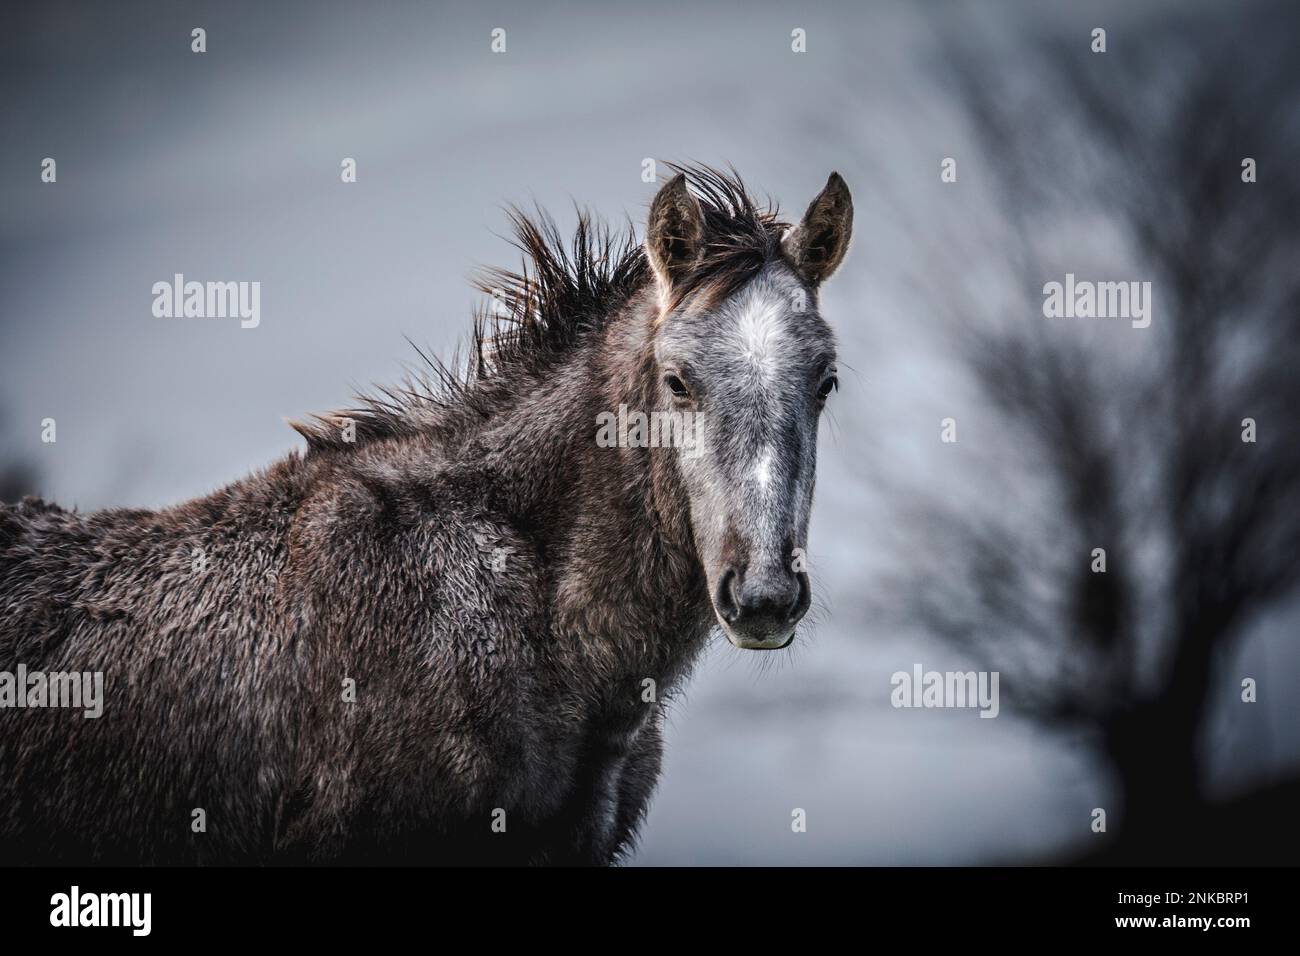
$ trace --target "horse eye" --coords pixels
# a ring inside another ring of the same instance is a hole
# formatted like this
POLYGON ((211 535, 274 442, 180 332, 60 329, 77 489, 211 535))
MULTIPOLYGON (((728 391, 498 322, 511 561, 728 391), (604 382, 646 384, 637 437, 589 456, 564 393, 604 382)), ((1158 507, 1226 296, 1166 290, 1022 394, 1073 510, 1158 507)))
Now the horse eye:
POLYGON ((838 380, 836 376, 830 376, 820 386, 817 394, 819 401, 825 401, 833 390, 838 390, 838 380))
POLYGON ((682 398, 687 398, 691 397, 691 393, 687 387, 677 375, 669 374, 664 377, 664 381, 674 396, 682 398))

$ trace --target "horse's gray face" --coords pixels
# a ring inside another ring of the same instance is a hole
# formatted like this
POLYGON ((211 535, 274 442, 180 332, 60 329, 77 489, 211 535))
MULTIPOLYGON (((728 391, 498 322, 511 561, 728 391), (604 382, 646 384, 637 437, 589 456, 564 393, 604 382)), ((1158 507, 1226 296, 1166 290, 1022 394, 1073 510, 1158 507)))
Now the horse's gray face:
MULTIPOLYGON (((686 302, 662 318, 654 343, 662 406, 692 416, 691 441, 678 450, 679 470, 688 495, 693 532, 715 611, 724 633, 736 647, 771 650, 787 646, 811 601, 805 549, 814 485, 818 423, 825 403, 837 386, 835 340, 817 310, 816 286, 838 265, 848 242, 852 207, 844 181, 834 175, 783 244, 783 256, 768 262, 756 276, 723 301, 707 306, 686 302)), ((652 207, 646 247, 665 294, 671 293, 676 258, 692 256, 691 244, 702 236, 691 215, 699 210, 680 177, 663 188, 652 207)))
POLYGON ((824 403, 836 385, 835 349, 828 325, 811 309, 811 293, 788 265, 773 263, 739 292, 708 312, 675 314, 664 323, 655 342, 664 403, 696 418, 692 442, 679 451, 679 465, 689 498, 693 530, 717 616, 727 637, 739 648, 769 649, 787 646, 810 603, 810 583, 804 558, 814 482, 818 423, 824 403))

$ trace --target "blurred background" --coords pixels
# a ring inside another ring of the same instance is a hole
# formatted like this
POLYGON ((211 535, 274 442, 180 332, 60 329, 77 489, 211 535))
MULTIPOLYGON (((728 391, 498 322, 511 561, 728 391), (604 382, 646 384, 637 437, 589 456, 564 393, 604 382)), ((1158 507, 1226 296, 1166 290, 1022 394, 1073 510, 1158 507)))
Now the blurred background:
POLYGON ((36 493, 70 507, 160 506, 205 493, 302 445, 282 420, 343 406, 357 388, 398 379, 414 342, 446 357, 467 334, 475 298, 465 278, 480 264, 517 266, 501 206, 537 201, 569 225, 576 202, 639 227, 655 187, 640 178, 645 158, 729 163, 795 218, 835 168, 855 191, 855 244, 822 303, 841 340, 841 387, 824 426, 811 543, 817 619, 780 658, 744 654, 719 641, 671 710, 665 773, 632 864, 937 864, 1074 862, 1296 862, 1300 756, 1300 506, 1300 241, 1300 9, 1293 3, 514 3, 31 4, 10 10, 0 50, 0 499, 36 493), (151 286, 179 272, 193 279, 261 282, 261 322, 155 319, 151 286), (891 708, 891 673, 924 669, 999 671, 1002 713, 891 708), (1152 322, 1043 318, 1043 284, 1079 279, 1152 282, 1152 322), (339 182, 344 157, 357 160, 357 183, 339 182), (1107 549, 1107 573, 1090 572, 1094 547, 1107 549), (207 53, 190 52, 193 28, 207 30, 207 53), (943 418, 956 420, 957 443, 939 441, 943 418), (41 182, 43 158, 57 160, 57 183, 41 182), (807 833, 791 832, 793 809, 807 811, 807 833), (57 421, 57 443, 41 442, 44 418, 57 421), (1093 808, 1107 809, 1107 832, 1093 833, 1093 808), (1257 182, 1242 182, 1244 158, 1257 160, 1257 182), (493 29, 505 29, 506 52, 490 52, 493 29), (1256 420, 1257 441, 1240 440, 1245 417, 1256 420), (956 160, 956 182, 940 181, 945 158, 956 160), (1242 702, 1244 679, 1257 682, 1257 702, 1242 702))

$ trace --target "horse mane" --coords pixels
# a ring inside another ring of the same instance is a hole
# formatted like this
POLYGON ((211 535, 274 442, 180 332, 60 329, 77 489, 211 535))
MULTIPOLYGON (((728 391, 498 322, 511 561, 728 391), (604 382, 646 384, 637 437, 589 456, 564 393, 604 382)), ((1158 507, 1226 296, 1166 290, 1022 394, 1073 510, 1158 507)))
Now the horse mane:
MULTIPOLYGON (((489 418, 526 383, 546 374, 590 336, 604 329, 616 311, 652 278, 649 264, 631 221, 617 232, 584 209, 578 209, 577 226, 567 242, 550 216, 539 207, 530 215, 514 205, 506 211, 513 228, 513 245, 524 255, 520 271, 488 267, 473 278, 474 288, 494 298, 492 304, 475 309, 471 339, 446 362, 412 344, 418 357, 397 386, 379 386, 356 396, 357 406, 288 423, 308 441, 308 453, 354 448, 373 441, 423 434, 447 439, 489 418), (344 438, 344 425, 352 422, 352 441, 344 438)), ((733 168, 725 171, 705 165, 665 163, 675 173, 682 173, 700 204, 704 223, 704 247, 695 268, 683 281, 679 299, 699 294, 715 300, 734 292, 780 252, 780 238, 789 224, 779 221, 779 208, 769 198, 760 208, 733 168)))

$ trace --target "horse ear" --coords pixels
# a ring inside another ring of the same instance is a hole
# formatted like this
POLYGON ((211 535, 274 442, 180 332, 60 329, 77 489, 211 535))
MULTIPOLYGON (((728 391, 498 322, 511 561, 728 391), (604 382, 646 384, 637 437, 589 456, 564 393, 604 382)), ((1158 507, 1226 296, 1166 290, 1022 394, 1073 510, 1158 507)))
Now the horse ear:
POLYGON ((648 220, 645 245, 648 260, 659 280, 665 287, 670 288, 692 268, 701 250, 703 233, 702 213, 698 201, 688 191, 685 174, 679 173, 661 188, 651 204, 648 220))
POLYGON ((809 206, 801 222, 788 233, 782 242, 783 251, 800 275, 812 286, 818 285, 830 276, 842 261, 851 237, 853 212, 852 198, 846 183, 837 172, 832 172, 825 187, 809 206))

